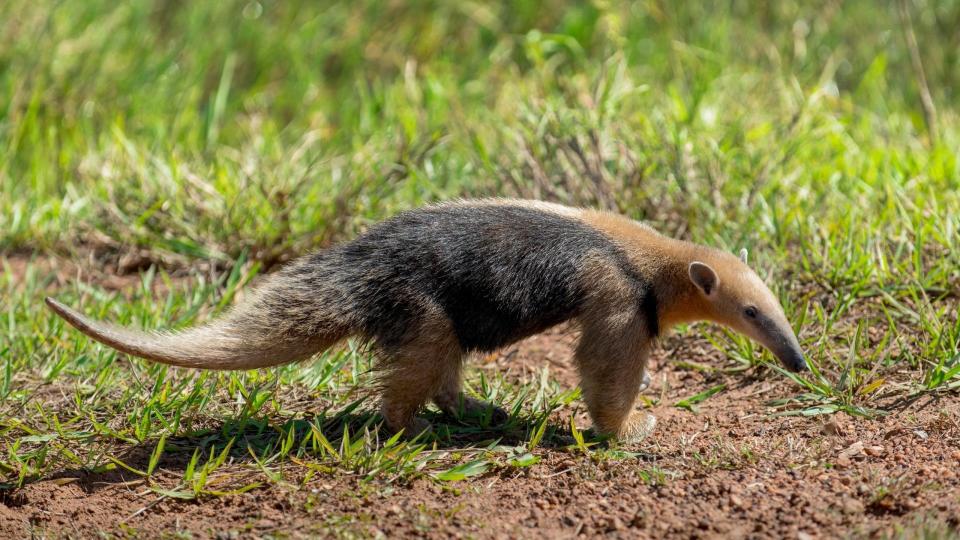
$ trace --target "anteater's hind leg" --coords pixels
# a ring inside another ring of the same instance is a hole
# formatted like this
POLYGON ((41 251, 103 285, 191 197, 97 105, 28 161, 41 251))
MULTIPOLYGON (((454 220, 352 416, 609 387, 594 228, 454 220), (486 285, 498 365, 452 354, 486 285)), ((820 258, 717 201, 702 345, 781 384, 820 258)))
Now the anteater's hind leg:
POLYGON ((509 417, 508 413, 501 408, 490 403, 467 396, 462 391, 462 363, 458 363, 456 368, 447 371, 440 389, 434 398, 436 405, 447 414, 459 418, 467 417, 482 418, 489 414, 491 424, 496 425, 505 423, 509 417))
POLYGON ((389 428, 395 431, 404 430, 405 435, 414 436, 430 428, 429 422, 416 416, 423 405, 439 394, 447 381, 459 377, 463 353, 446 318, 435 316, 424 321, 401 345, 382 348, 383 359, 381 364, 382 374, 379 381, 382 391, 381 412, 389 428))
POLYGON ((647 336, 646 324, 641 315, 634 310, 627 308, 619 311, 590 314, 581 318, 583 332, 576 351, 576 361, 581 377, 582 392, 596 430, 624 441, 637 441, 644 438, 654 429, 655 418, 647 413, 634 410, 637 398, 642 387, 651 341, 647 336))

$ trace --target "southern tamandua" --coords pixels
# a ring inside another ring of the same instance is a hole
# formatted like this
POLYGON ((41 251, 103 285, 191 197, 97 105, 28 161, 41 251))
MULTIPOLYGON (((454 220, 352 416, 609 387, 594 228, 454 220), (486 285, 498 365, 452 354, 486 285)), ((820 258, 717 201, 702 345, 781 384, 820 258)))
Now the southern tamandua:
POLYGON ((453 202, 407 211, 374 226, 353 240, 303 257, 266 278, 248 299, 213 322, 175 333, 144 333, 94 321, 48 297, 46 302, 58 315, 92 338, 125 353, 176 366, 225 370, 260 368, 303 360, 352 335, 372 344, 381 357, 382 414, 389 428, 415 435, 430 426, 415 414, 430 399, 447 412, 486 408, 487 404, 461 395, 461 367, 468 352, 490 352, 568 320, 577 320, 582 333, 575 354, 584 399, 597 431, 626 440, 642 439, 656 423, 651 415, 634 410, 651 347, 662 330, 684 322, 707 320, 723 324, 760 342, 790 370, 806 370, 804 355, 776 297, 740 257, 711 248, 668 238, 641 223, 609 213, 534 201, 494 199, 453 202))

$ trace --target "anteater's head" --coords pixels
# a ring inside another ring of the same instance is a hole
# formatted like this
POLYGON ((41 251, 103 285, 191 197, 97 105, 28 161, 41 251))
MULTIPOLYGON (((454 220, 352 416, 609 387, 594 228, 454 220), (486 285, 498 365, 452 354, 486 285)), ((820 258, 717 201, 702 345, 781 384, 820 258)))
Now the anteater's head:
POLYGON ((755 340, 771 351, 791 371, 804 371, 808 368, 795 334, 790 325, 778 300, 764 283, 746 263, 746 250, 742 250, 739 258, 727 253, 712 253, 708 262, 696 260, 688 265, 688 276, 707 305, 707 318, 731 328, 755 340))

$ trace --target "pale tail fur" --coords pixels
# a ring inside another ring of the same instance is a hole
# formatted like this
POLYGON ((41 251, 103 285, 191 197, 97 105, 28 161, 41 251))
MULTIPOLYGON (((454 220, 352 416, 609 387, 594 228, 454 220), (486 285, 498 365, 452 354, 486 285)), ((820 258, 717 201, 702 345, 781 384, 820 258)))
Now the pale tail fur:
POLYGON ((341 336, 285 336, 276 332, 276 321, 271 321, 267 313, 258 312, 247 305, 241 306, 226 316, 211 323, 175 333, 138 331, 90 319, 48 296, 46 303, 55 312, 80 331, 98 341, 122 352, 174 366, 220 370, 252 369, 279 365, 303 360, 338 341, 341 336))

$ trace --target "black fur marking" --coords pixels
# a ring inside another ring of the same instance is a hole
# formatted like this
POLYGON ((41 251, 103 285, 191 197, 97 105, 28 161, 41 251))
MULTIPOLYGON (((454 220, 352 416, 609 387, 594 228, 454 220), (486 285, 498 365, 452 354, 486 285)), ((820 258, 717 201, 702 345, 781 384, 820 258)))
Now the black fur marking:
POLYGON ((647 329, 650 337, 654 338, 658 337, 660 333, 659 322, 659 307, 657 298, 654 290, 651 287, 641 298, 640 309, 644 316, 647 323, 647 329))
POLYGON ((310 281, 321 300, 355 316, 358 329, 385 347, 402 345, 428 308, 440 309, 451 322, 463 350, 491 351, 577 316, 588 291, 583 276, 587 256, 603 258, 613 262, 632 283, 639 313, 647 319, 651 338, 658 334, 657 302, 649 282, 636 273, 619 247, 608 237, 578 220, 518 205, 457 205, 425 208, 404 213, 375 226, 351 242, 312 255, 301 264, 290 267, 288 275, 310 281))

